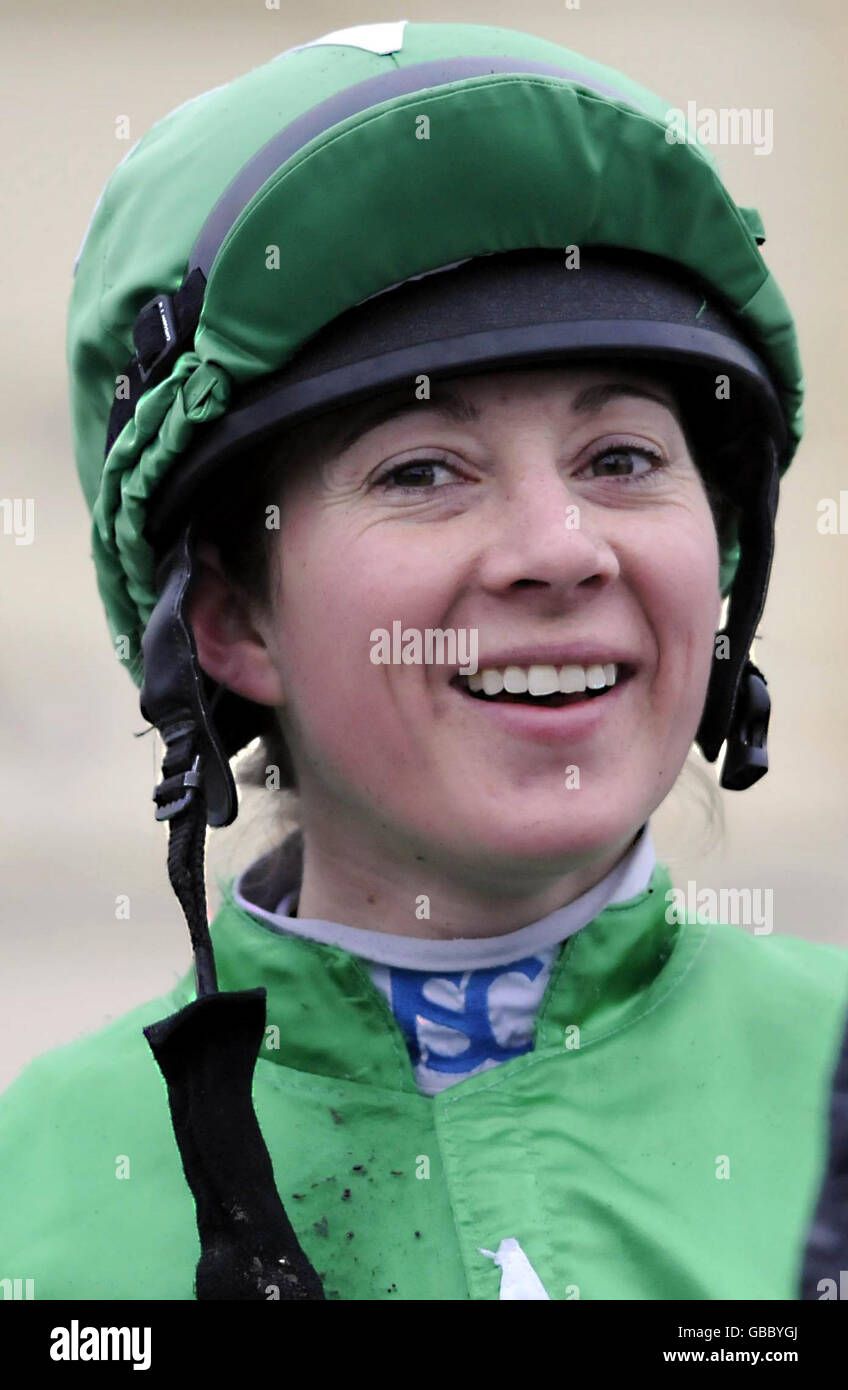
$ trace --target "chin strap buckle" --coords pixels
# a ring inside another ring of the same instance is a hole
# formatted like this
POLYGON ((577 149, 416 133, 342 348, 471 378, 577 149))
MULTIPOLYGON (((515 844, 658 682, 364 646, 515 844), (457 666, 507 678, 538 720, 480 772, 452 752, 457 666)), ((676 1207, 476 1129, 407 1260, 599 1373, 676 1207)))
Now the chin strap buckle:
POLYGON ((156 804, 155 817, 157 821, 169 820, 191 804, 197 787, 201 786, 200 755, 197 754, 190 769, 165 776, 155 789, 152 798, 156 804))
POLYGON ((725 789, 744 790, 760 779, 768 770, 767 734, 771 705, 765 677, 749 659, 745 665, 740 681, 727 738, 727 745, 719 784, 725 789))

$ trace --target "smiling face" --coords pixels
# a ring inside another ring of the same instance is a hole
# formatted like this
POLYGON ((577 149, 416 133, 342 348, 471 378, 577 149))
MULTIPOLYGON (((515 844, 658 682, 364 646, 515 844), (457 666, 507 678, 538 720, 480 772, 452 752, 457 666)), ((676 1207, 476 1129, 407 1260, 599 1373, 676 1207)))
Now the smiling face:
MULTIPOLYGON (((435 384, 428 402, 385 399, 339 414, 334 435, 286 480, 275 575, 281 597, 272 619, 257 624, 262 640, 233 633, 226 670, 210 671, 250 698, 278 705, 298 773, 304 833, 333 857, 373 863, 377 847, 391 877, 423 864, 448 876, 512 891, 518 882, 613 863, 672 787, 692 743, 704 704, 721 605, 716 534, 707 497, 669 393, 659 379, 613 367, 502 371, 435 384), (475 630, 482 692, 473 693, 452 664, 375 664, 374 633, 475 630), (592 686, 614 665, 617 683, 598 695, 579 694, 581 667, 592 686), (531 690, 572 692, 539 698, 520 692, 521 674, 528 673, 531 690)), ((202 614, 197 645, 206 670, 216 658, 203 638, 202 614)))

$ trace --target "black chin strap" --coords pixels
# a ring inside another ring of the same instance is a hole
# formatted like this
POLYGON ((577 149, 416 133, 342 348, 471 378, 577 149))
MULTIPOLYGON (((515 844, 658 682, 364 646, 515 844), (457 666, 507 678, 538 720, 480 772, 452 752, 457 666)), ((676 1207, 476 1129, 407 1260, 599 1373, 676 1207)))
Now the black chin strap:
POLYGON ((168 873, 188 923, 195 962, 198 998, 177 1013, 143 1030, 166 1082, 173 1125, 185 1174, 195 1201, 201 1251, 194 1288, 198 1300, 324 1300, 321 1281, 299 1244, 275 1186, 272 1166, 252 1104, 252 1080, 266 1022, 265 989, 219 993, 206 909, 204 862, 206 824, 227 825, 236 817, 237 799, 226 747, 214 725, 192 634, 185 611, 191 579, 191 527, 167 560, 167 579, 143 639, 145 678, 141 693, 142 715, 159 728, 166 743, 162 780, 154 793, 157 819, 169 819, 168 873))
POLYGON ((761 440, 757 449, 753 444, 734 474, 733 490, 740 509, 739 533, 740 559, 728 608, 728 621, 717 637, 706 701, 696 739, 707 761, 714 762, 725 739, 726 747, 719 784, 729 790, 745 790, 768 771, 767 734, 770 710, 770 699, 765 678, 748 656, 765 603, 774 551, 774 527, 779 491, 779 461, 776 448, 771 440, 761 440))
POLYGON ((321 1280, 301 1248, 276 1189, 272 1166, 252 1104, 252 1080, 266 1022, 264 988, 215 994, 199 998, 172 1016, 143 1030, 167 1084, 171 1116, 186 1178, 194 1196, 201 1253, 194 1279, 197 1300, 324 1300, 321 1280))

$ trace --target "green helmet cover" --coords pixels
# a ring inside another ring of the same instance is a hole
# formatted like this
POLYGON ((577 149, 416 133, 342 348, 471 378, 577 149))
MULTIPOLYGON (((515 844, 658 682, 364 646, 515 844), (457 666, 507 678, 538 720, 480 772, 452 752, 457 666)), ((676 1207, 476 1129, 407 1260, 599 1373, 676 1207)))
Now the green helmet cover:
MULTIPOLYGON (((225 414, 233 387, 281 369, 307 340, 344 311, 409 277, 473 256, 522 248, 604 245, 663 256, 701 279, 751 342, 772 374, 790 433, 780 470, 788 468, 802 433, 802 378, 792 315, 758 248, 763 226, 756 210, 738 207, 723 185, 712 153, 694 141, 668 142, 668 103, 623 75, 554 43, 509 29, 467 24, 405 22, 399 47, 383 54, 339 40, 294 48, 231 82, 188 101, 153 126, 114 170, 95 208, 78 260, 69 309, 67 347, 75 459, 92 522, 92 554, 112 638, 137 687, 143 681, 142 635, 156 601, 155 555, 144 535, 148 501, 167 472, 177 468, 197 426, 225 414), (570 77, 497 71, 394 97, 340 121, 306 144, 277 168, 236 217, 211 264, 193 349, 181 353, 168 376, 144 394, 104 460, 108 419, 134 346, 132 332, 137 313, 154 294, 175 292, 185 277, 190 252, 210 212, 239 171, 278 131, 333 94, 388 70, 435 60, 484 56, 556 64, 570 77)), ((722 556, 721 592, 729 593, 740 555, 737 547, 722 556)))

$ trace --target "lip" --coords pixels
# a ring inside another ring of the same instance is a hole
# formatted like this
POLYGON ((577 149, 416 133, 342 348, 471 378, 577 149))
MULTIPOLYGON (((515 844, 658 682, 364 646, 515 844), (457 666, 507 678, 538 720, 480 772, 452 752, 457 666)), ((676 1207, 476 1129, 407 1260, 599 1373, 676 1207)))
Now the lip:
POLYGON ((558 707, 540 706, 518 703, 500 703, 476 698, 455 685, 451 688, 466 705, 474 705, 479 713, 510 734, 541 743, 567 743, 582 739, 593 733, 607 717, 618 709, 636 675, 631 667, 629 673, 620 678, 604 695, 558 707))

